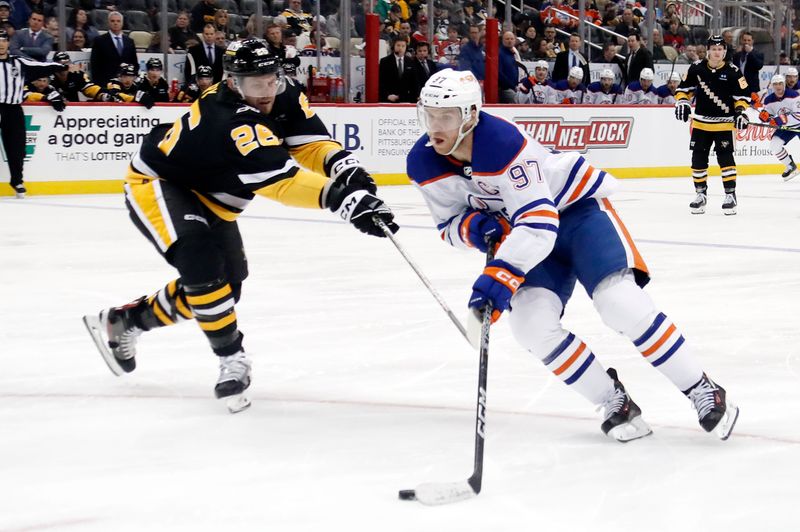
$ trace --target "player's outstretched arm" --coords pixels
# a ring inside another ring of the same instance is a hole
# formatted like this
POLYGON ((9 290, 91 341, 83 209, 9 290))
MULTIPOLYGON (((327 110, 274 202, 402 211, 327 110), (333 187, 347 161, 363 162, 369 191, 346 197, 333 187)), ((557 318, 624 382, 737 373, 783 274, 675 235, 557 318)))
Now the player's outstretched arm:
POLYGON ((378 219, 385 223, 394 234, 400 227, 393 221, 394 215, 386 204, 362 185, 356 182, 346 184, 341 180, 331 180, 326 192, 323 192, 324 201, 323 206, 328 208, 342 219, 353 224, 360 231, 373 236, 382 237, 386 236, 375 220, 378 219))

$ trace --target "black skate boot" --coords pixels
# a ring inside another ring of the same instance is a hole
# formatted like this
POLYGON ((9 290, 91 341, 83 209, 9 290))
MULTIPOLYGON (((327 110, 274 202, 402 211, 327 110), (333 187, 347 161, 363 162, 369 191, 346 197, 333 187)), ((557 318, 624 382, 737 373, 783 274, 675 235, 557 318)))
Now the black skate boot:
POLYGON ((683 393, 691 400, 698 414, 698 419, 701 426, 706 432, 715 431, 720 439, 725 440, 729 437, 738 419, 739 411, 738 407, 727 401, 726 396, 726 391, 703 374, 702 380, 683 393))
POLYGON ((792 159, 789 164, 785 170, 782 174, 782 179, 783 177, 784 182, 788 181, 795 177, 800 171, 792 159))
POLYGON ((737 212, 737 202, 735 190, 730 192, 726 192, 724 201, 722 207, 724 215, 735 215, 737 212))
POLYGON ((632 400, 619 380, 615 369, 610 368, 606 371, 614 383, 614 391, 601 406, 604 412, 604 421, 601 426, 602 431, 609 436, 623 443, 650 435, 652 431, 648 424, 641 418, 641 410, 632 400))
POLYGON ((215 394, 218 399, 226 399, 227 407, 231 413, 237 413, 249 407, 251 403, 243 394, 250 385, 251 380, 250 375, 251 363, 247 356, 242 350, 232 355, 219 357, 220 367, 220 374, 215 389, 215 394))
POLYGON ((139 326, 134 319, 133 314, 146 299, 142 297, 127 305, 102 310, 98 316, 88 315, 83 317, 83 321, 110 370, 117 376, 132 372, 136 366, 136 345, 138 338, 145 329, 139 326))
POLYGON ((707 202, 707 196, 705 191, 698 191, 695 200, 689 204, 690 208, 692 214, 704 214, 707 202))
POLYGON ((25 199, 27 190, 23 184, 17 184, 19 185, 14 186, 15 194, 17 199, 25 199))

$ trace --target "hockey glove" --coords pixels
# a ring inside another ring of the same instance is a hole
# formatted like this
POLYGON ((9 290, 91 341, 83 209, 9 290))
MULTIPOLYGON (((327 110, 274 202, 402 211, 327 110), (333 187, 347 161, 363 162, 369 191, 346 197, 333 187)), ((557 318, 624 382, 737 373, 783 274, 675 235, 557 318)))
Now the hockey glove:
POLYGON ((372 177, 366 171, 357 157, 348 151, 342 150, 332 156, 324 165, 324 169, 327 175, 336 182, 345 187, 353 186, 365 190, 371 194, 377 193, 377 188, 372 177))
POLYGON ((155 102, 147 92, 139 90, 141 91, 137 91, 134 97, 134 101, 144 106, 148 109, 152 108, 155 102))
POLYGON ((735 128, 739 130, 746 130, 749 125, 749 119, 742 109, 737 109, 735 113, 734 124, 735 128))
POLYGON ((524 281, 524 273, 513 266, 501 260, 496 259, 489 262, 483 272, 473 284, 472 291, 468 306, 474 309, 481 310, 489 303, 493 306, 492 323, 496 322, 502 312, 508 309, 510 300, 524 281))
POLYGON ((764 109, 760 111, 758 116, 760 121, 765 122, 769 122, 773 118, 772 117, 768 111, 764 109))
POLYGON ((680 120, 684 122, 688 122, 691 114, 691 105, 688 100, 680 100, 676 102, 675 109, 675 113, 676 119, 680 120))
POLYGON ((459 233, 462 241, 484 253, 488 250, 487 239, 489 244, 494 245, 503 241, 510 231, 510 226, 505 219, 488 212, 480 211, 471 211, 464 216, 459 226, 459 233))
POLYGON ((397 224, 393 222, 394 215, 382 200, 355 184, 345 186, 339 182, 333 181, 328 190, 325 204, 340 218, 351 223, 362 232, 379 237, 386 237, 385 233, 372 218, 376 217, 386 224, 392 233, 396 233, 399 228, 397 224))
POLYGON ((56 90, 52 90, 46 97, 48 102, 57 112, 61 112, 65 110, 66 106, 65 100, 61 94, 56 90))

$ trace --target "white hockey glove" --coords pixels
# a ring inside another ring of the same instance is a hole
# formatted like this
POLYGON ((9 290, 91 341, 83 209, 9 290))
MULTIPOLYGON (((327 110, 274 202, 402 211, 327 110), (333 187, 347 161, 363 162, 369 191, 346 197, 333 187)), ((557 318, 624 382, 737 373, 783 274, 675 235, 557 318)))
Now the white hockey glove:
POLYGON ((290 45, 286 45, 285 48, 285 58, 287 59, 291 59, 297 56, 298 55, 298 51, 297 50, 294 46, 290 45))
POLYGON ((324 165, 324 169, 327 174, 334 182, 339 183, 343 186, 354 186, 366 190, 372 194, 376 193, 377 189, 373 179, 368 172, 364 169, 362 164, 357 157, 348 151, 343 150, 331 156, 324 165))
POLYGON ((747 116, 743 110, 737 110, 735 116, 734 121, 734 125, 736 129, 741 130, 746 130, 749 125, 749 120, 747 116))
POLYGON ((62 112, 66 107, 66 103, 61 93, 56 90, 52 90, 46 97, 47 102, 58 112, 62 112))
POLYGON ((676 119, 680 120, 684 122, 688 122, 691 114, 691 105, 688 100, 678 100, 675 105, 675 113, 676 119))

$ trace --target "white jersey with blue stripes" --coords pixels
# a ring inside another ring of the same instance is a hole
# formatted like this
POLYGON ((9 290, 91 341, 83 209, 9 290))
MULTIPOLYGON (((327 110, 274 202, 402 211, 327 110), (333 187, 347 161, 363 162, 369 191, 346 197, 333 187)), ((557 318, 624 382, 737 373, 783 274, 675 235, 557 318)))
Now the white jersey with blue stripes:
POLYGON ((794 90, 786 89, 783 97, 778 99, 774 92, 766 97, 762 102, 764 107, 771 116, 780 118, 783 125, 794 127, 800 126, 800 93, 794 90))

